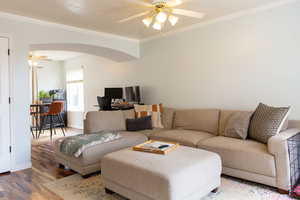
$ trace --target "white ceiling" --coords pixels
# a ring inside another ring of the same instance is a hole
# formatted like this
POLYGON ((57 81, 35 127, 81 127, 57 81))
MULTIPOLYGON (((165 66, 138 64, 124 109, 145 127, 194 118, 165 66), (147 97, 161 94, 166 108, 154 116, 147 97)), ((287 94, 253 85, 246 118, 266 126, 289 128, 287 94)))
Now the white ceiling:
MULTIPOLYGON (((34 18, 73 26, 88 29, 120 35, 131 38, 142 39, 160 34, 161 33, 150 28, 146 28, 141 22, 142 18, 137 19, 124 23, 118 23, 119 20, 141 12, 147 11, 149 8, 144 7, 128 0, 44 0, 40 1, 34 0, 1 0, 0 12, 1 11, 34 18)), ((178 23, 175 27, 167 26, 161 32, 166 32, 178 29, 224 16, 247 9, 259 7, 271 3, 284 2, 289 0, 182 0, 184 3, 176 8, 187 9, 207 13, 204 19, 194 19, 180 16, 180 19, 178 23)), ((151 0, 141 0, 139 1, 151 2, 151 0)))
POLYGON ((49 59, 55 61, 62 61, 70 59, 77 57, 84 54, 81 53, 68 51, 46 51, 42 50, 44 51, 32 51, 33 55, 38 56, 47 56, 48 58, 49 59))

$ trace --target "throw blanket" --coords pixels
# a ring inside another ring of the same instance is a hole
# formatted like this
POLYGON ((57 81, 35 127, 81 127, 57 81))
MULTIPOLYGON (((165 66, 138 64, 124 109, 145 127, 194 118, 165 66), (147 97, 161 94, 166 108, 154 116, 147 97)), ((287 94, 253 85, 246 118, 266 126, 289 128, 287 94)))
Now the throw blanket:
POLYGON ((89 147, 100 144, 112 141, 121 138, 121 134, 114 132, 101 132, 97 133, 89 134, 85 134, 74 136, 68 137, 64 139, 63 140, 60 147, 60 151, 65 154, 73 156, 78 157, 82 154, 83 151, 89 147))

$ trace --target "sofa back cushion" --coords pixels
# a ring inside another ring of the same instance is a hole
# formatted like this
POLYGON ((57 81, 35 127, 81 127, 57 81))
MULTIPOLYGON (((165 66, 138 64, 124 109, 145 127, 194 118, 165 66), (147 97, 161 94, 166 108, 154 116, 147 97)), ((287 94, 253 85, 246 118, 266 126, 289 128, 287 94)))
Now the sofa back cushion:
POLYGON ((174 127, 175 128, 179 129, 192 130, 208 132, 217 135, 218 133, 219 112, 219 110, 217 109, 186 109, 184 110, 176 110, 175 114, 174 127))
POLYGON ((128 119, 135 119, 135 113, 134 109, 129 109, 131 110, 124 110, 122 111, 124 116, 125 120, 128 119))
POLYGON ((118 131, 125 131, 126 129, 126 118, 134 118, 134 111, 129 111, 92 111, 87 113, 86 118, 84 122, 84 133, 86 134, 93 133, 105 130, 118 131))
POLYGON ((219 125, 219 129, 218 132, 220 136, 224 136, 224 134, 226 126, 227 123, 230 118, 230 117, 233 113, 240 112, 237 110, 221 110, 220 113, 219 125))
POLYGON ((290 129, 295 128, 300 129, 300 120, 289 120, 288 127, 286 127, 290 129))
POLYGON ((163 108, 162 117, 162 123, 164 128, 167 129, 172 129, 174 127, 174 123, 175 109, 171 108, 167 108, 165 107, 163 108))
POLYGON ((230 137, 234 138, 241 139, 245 140, 246 139, 248 135, 248 131, 250 122, 253 112, 243 111, 239 111, 241 112, 235 112, 231 115, 230 116, 226 124, 224 132, 224 136, 226 137, 230 137))

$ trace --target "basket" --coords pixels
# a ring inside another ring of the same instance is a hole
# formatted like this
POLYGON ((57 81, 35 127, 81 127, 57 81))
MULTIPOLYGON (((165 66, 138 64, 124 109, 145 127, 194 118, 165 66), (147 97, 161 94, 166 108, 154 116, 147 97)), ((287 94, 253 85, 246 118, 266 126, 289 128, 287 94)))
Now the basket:
POLYGON ((300 133, 299 133, 294 136, 289 138, 287 141, 289 155, 290 165, 290 180, 291 184, 290 189, 290 196, 294 197, 295 198, 300 199, 300 133))

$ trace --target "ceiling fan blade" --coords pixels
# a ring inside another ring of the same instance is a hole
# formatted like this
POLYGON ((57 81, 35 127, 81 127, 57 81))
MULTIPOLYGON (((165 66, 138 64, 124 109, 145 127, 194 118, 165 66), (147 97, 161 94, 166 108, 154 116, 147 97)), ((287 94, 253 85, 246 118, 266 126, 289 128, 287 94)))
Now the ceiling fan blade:
POLYGON ((171 7, 175 7, 180 5, 183 4, 187 3, 188 2, 192 0, 168 0, 167 5, 171 7))
POLYGON ((142 0, 125 0, 128 2, 140 5, 146 7, 152 7, 154 6, 150 3, 148 3, 142 0))
POLYGON ((30 54, 29 59, 40 60, 44 59, 48 59, 48 57, 46 56, 39 56, 31 55, 30 54))
POLYGON ((167 5, 170 7, 175 7, 180 5, 184 3, 182 0, 171 0, 167 2, 167 5))
POLYGON ((145 11, 147 12, 140 13, 129 17, 118 21, 118 23, 123 23, 134 19, 137 18, 141 17, 150 13, 152 11, 145 11))
POLYGON ((204 13, 196 12, 188 10, 180 9, 173 9, 173 12, 172 13, 176 14, 190 17, 195 18, 196 18, 200 19, 204 17, 205 15, 204 13))

